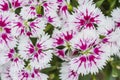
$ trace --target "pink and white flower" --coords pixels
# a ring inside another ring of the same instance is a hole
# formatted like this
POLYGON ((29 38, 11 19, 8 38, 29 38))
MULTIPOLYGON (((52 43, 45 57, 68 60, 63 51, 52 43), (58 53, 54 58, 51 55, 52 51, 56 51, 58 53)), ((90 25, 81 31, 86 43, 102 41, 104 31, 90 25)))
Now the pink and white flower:
POLYGON ((60 73, 60 79, 63 80, 78 80, 79 76, 80 75, 76 72, 75 72, 69 68, 69 64, 67 63, 62 63, 62 66, 60 70, 61 75, 60 73))
POLYGON ((113 54, 118 54, 119 53, 120 43, 120 38, 119 31, 120 31, 117 26, 117 29, 115 25, 116 24, 113 20, 112 18, 106 17, 107 18, 102 20, 104 21, 100 24, 99 23, 98 31, 100 36, 103 36, 102 40, 101 38, 102 42, 103 43, 109 46, 110 48, 110 52, 111 56, 113 54))
POLYGON ((64 19, 68 18, 69 14, 70 15, 68 6, 69 6, 73 7, 70 5, 70 0, 65 0, 67 1, 63 0, 57 0, 58 6, 58 13, 61 18, 64 19))
POLYGON ((119 52, 120 48, 120 37, 119 32, 120 34, 120 29, 117 29, 115 30, 110 34, 109 35, 102 39, 102 42, 110 47, 110 48, 111 53, 110 51, 111 55, 115 54, 119 56, 120 56, 119 52))
POLYGON ((109 51, 110 53, 109 48, 110 50, 109 46, 107 46, 103 44, 99 44, 99 41, 98 36, 95 30, 94 30, 84 29, 86 30, 82 30, 76 37, 71 40, 72 45, 75 49, 74 50, 78 56, 77 56, 70 60, 72 61, 69 62, 70 66, 70 69, 78 73, 79 74, 85 75, 90 73, 93 74, 97 73, 100 69, 101 70, 106 63, 106 59, 107 61, 109 57, 109 51))
POLYGON ((28 1, 26 0, 1 0, 0 3, 0 11, 16 11, 14 10, 23 6, 27 5, 28 1))
MULTIPOLYGON (((27 67, 19 71, 20 72, 11 71, 9 66, 10 64, 9 63, 4 65, 1 67, 2 72, 1 70, 1 79, 4 80, 47 80, 48 78, 48 76, 47 75, 40 72, 40 69, 37 69, 30 67, 29 68, 27 67)), ((13 68, 13 70, 14 70, 14 69, 13 68)))
POLYGON ((26 6, 22 8, 20 13, 20 17, 21 15, 24 20, 35 19, 37 16, 36 10, 34 6, 26 6))
POLYGON ((5 64, 1 66, 0 67, 0 76, 2 80, 13 80, 9 72, 10 72, 10 66, 9 68, 10 63, 6 63, 8 64, 5 64))
POLYGON ((15 80, 17 79, 18 80, 47 80, 48 78, 48 76, 47 75, 40 72, 40 69, 30 68, 31 69, 26 68, 22 70, 17 73, 16 74, 14 78, 12 79, 15 80))
POLYGON ((70 60, 68 59, 72 58, 73 54, 71 54, 71 51, 72 49, 70 41, 73 39, 76 34, 77 33, 73 30, 69 28, 61 28, 63 29, 59 31, 57 30, 54 31, 53 35, 52 39, 53 37, 53 46, 55 50, 55 55, 59 56, 61 59, 66 60, 70 60))
POLYGON ((9 68, 10 66, 10 70, 14 70, 18 71, 22 69, 24 66, 24 62, 21 58, 20 60, 20 54, 19 53, 15 53, 17 52, 13 49, 5 49, 7 50, 2 50, 4 51, 0 54, 1 58, 0 60, 3 64, 4 61, 4 64, 9 63, 10 63, 9 68), (4 53, 3 54, 3 52, 4 52, 4 53))
POLYGON ((117 8, 113 10, 111 14, 114 21, 116 25, 116 27, 120 27, 120 18, 119 14, 120 12, 120 8, 117 8))
POLYGON ((14 21, 15 15, 14 17, 15 14, 7 12, 1 12, 0 15, 0 39, 1 43, 3 43, 7 45, 7 46, 12 48, 16 45, 16 41, 15 37, 11 35, 11 30, 12 22, 14 21))
POLYGON ((36 13, 36 8, 33 6, 25 6, 27 7, 23 7, 21 10, 20 15, 21 16, 17 15, 17 19, 16 20, 18 21, 14 21, 13 25, 11 26, 13 26, 12 29, 12 34, 17 37, 22 35, 31 36, 37 37, 41 31, 45 28, 46 25, 45 25, 47 21, 44 21, 46 20, 42 17, 37 15, 39 14, 36 13))
POLYGON ((38 38, 36 44, 33 44, 30 39, 25 36, 22 36, 19 43, 18 50, 19 48, 19 53, 20 53, 22 58, 26 60, 30 59, 30 64, 32 67, 39 68, 41 68, 39 69, 47 67, 50 65, 48 64, 51 60, 52 56, 51 52, 52 54, 52 51, 48 49, 51 48, 51 44, 50 46, 51 41, 48 35, 44 34, 43 33, 39 39, 38 38))
POLYGON ((45 20, 43 18, 39 18, 32 21, 30 21, 23 19, 18 16, 17 22, 16 20, 13 24, 12 31, 12 35, 16 36, 17 37, 23 35, 29 36, 38 37, 42 30, 45 29, 46 24, 45 26, 45 20))
POLYGON ((47 22, 48 23, 49 23, 56 27, 61 27, 61 22, 60 18, 57 13, 58 6, 56 2, 55 4, 55 1, 51 0, 49 2, 49 0, 45 2, 44 1, 42 5, 44 9, 44 16, 47 22), (52 3, 52 1, 53 1, 53 2, 52 3))
POLYGON ((92 4, 92 2, 90 3, 91 2, 87 3, 84 5, 79 6, 77 10, 70 18, 71 27, 75 27, 79 30, 82 28, 86 28, 93 29, 96 27, 93 25, 98 24, 101 22, 102 22, 102 21, 104 17, 101 11, 97 8, 96 8, 95 4, 92 4))
POLYGON ((16 74, 14 73, 18 72, 23 69, 25 64, 23 59, 20 58, 20 54, 18 53, 16 53, 15 49, 7 49, 7 48, 3 50, 5 52, 0 54, 1 59, 0 57, 0 62, 1 62, 4 64, 1 65, 1 63, 0 64, 0 68, 2 68, 0 71, 1 72, 1 76, 2 80, 16 80, 12 78, 15 77, 16 74))
POLYGON ((112 18, 108 17, 107 17, 105 18, 104 18, 100 24, 97 25, 100 27, 97 27, 97 30, 100 36, 101 35, 106 36, 113 32, 115 29, 115 24, 112 18))
POLYGON ((51 10, 50 13, 43 14, 46 16, 44 16, 47 22, 48 23, 49 23, 56 27, 62 27, 61 24, 62 24, 60 19, 58 15, 55 11, 51 10))

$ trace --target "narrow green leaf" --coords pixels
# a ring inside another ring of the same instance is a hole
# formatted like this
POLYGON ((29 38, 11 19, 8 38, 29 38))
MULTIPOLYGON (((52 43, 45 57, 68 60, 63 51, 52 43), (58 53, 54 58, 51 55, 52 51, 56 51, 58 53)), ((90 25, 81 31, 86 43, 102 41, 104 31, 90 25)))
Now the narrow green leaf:
POLYGON ((103 4, 104 0, 100 0, 96 2, 96 6, 99 7, 103 4))
POLYGON ((60 46, 55 47, 58 49, 64 49, 66 47, 62 45, 60 46))

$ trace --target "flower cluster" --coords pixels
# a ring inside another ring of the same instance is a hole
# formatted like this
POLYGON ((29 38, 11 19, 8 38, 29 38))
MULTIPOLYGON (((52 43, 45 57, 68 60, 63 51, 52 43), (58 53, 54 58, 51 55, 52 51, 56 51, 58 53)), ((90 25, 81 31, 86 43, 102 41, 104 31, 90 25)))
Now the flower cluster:
POLYGON ((0 0, 0 75, 2 80, 48 80, 48 75, 41 72, 41 70, 50 67, 50 61, 52 61, 52 56, 54 55, 58 57, 64 61, 60 69, 60 80, 78 80, 80 74, 84 75, 91 74, 95 74, 104 68, 111 55, 116 55, 120 57, 120 16, 118 16, 120 12, 120 7, 113 10, 110 17, 104 16, 100 9, 96 7, 92 0, 77 0, 78 4, 77 7, 71 5, 71 0, 0 0))

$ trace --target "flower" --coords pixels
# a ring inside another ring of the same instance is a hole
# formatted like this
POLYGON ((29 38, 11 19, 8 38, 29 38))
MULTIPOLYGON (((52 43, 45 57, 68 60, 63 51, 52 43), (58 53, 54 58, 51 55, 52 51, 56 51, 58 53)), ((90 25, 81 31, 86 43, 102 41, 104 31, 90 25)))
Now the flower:
POLYGON ((62 28, 62 30, 58 31, 59 30, 55 30, 52 37, 53 39, 53 46, 55 50, 55 55, 59 56, 61 59, 65 60, 69 60, 70 57, 71 59, 72 55, 71 53, 70 53, 72 49, 70 41, 72 40, 70 39, 73 39, 76 33, 75 31, 69 28, 62 28))
POLYGON ((116 25, 116 27, 120 27, 120 18, 119 14, 120 12, 120 8, 117 8, 113 10, 111 14, 114 21, 116 25))
POLYGON ((48 78, 48 76, 47 75, 40 72, 40 69, 36 69, 31 67, 27 67, 23 69, 18 72, 14 72, 14 68, 13 71, 11 71, 9 66, 10 64, 9 63, 4 65, 0 68, 1 70, 2 68, 1 75, 1 79, 4 80, 40 80, 38 79, 43 80, 47 80, 48 78))
POLYGON ((62 66, 60 70, 61 75, 60 73, 60 79, 63 80, 78 80, 79 76, 79 74, 78 73, 73 71, 74 70, 70 70, 69 65, 68 63, 62 63, 62 66))
POLYGON ((38 37, 42 30, 45 29, 46 24, 45 26, 45 20, 42 18, 38 18, 32 21, 26 20, 23 18, 21 19, 19 15, 17 18, 17 21, 14 21, 13 25, 12 23, 13 27, 12 25, 12 30, 11 34, 17 37, 19 36, 26 35, 27 36, 38 37))
POLYGON ((112 18, 106 17, 107 18, 103 19, 103 21, 101 24, 97 24, 100 26, 97 28, 100 36, 103 36, 103 38, 101 38, 102 43, 103 43, 109 46, 110 48, 110 53, 111 55, 116 54, 118 54, 119 53, 120 41, 119 42, 120 38, 119 31, 120 31, 117 26, 117 28, 116 28, 114 20, 112 18))
POLYGON ((4 64, 9 63, 11 64, 9 66, 11 71, 13 71, 13 69, 17 71, 21 70, 24 66, 24 61, 20 58, 20 54, 18 53, 16 53, 15 49, 8 49, 10 48, 3 50, 1 54, 0 53, 1 59, 0 60, 3 64, 4 62, 3 66, 4 64))
POLYGON ((37 16, 36 10, 34 6, 26 6, 22 8, 20 13, 20 17, 21 15, 23 19, 27 21, 27 20, 31 19, 35 19, 37 16))
POLYGON ((30 65, 33 67, 42 69, 41 68, 49 67, 47 66, 49 66, 48 62, 49 63, 52 57, 51 50, 48 49, 51 48, 51 44, 50 46, 51 41, 48 35, 43 33, 39 39, 37 39, 37 42, 32 43, 30 39, 28 37, 24 36, 23 35, 20 39, 18 48, 19 52, 20 53, 22 58, 26 60, 29 60, 30 61, 30 65))
POLYGON ((44 10, 43 13, 44 11, 44 16, 47 22, 48 23, 49 23, 56 27, 61 27, 61 22, 60 18, 57 13, 58 9, 58 3, 57 5, 56 1, 52 0, 47 0, 47 1, 42 3, 42 6, 44 10))
POLYGON ((70 19, 71 27, 76 27, 78 31, 79 30, 82 28, 84 28, 95 29, 95 25, 100 24, 98 23, 102 22, 102 20, 104 17, 102 13, 99 9, 94 6, 96 5, 91 3, 93 2, 89 2, 84 5, 80 5, 73 15, 72 14, 70 19))
POLYGON ((30 68, 31 69, 27 68, 29 69, 25 68, 26 69, 23 69, 17 73, 16 72, 16 76, 15 74, 13 80, 17 80, 15 79, 20 80, 47 80, 48 78, 48 76, 47 75, 40 72, 40 69, 30 68))
POLYGON ((115 24, 112 18, 108 17, 104 18, 100 24, 97 25, 100 27, 97 27, 97 32, 98 30, 99 35, 107 36, 115 30, 115 24))
POLYGON ((93 74, 97 73, 99 70, 99 69, 101 70, 106 63, 106 62, 108 59, 110 55, 109 54, 110 51, 108 50, 110 49, 109 46, 103 45, 105 44, 101 44, 100 45, 98 36, 95 30, 94 30, 84 29, 86 30, 82 30, 76 37, 71 40, 72 46, 72 47, 76 48, 74 50, 78 56, 77 56, 70 60, 69 65, 70 63, 70 69, 78 73, 79 74, 85 75, 90 73, 93 74))
POLYGON ((120 34, 119 36, 120 29, 117 29, 115 30, 110 34, 104 38, 102 40, 103 43, 108 45, 110 48, 110 52, 112 56, 114 54, 120 56, 119 52, 120 48, 120 34))
POLYGON ((14 21, 15 15, 14 17, 15 14, 8 12, 1 12, 0 15, 0 41, 7 45, 8 47, 13 48, 16 44, 16 40, 14 36, 12 35, 11 34, 11 30, 12 22, 14 21))
POLYGON ((19 53, 16 53, 15 49, 11 49, 7 48, 9 49, 3 49, 4 53, 1 53, 0 56, 1 56, 0 60, 3 64, 2 65, 0 64, 1 69, 2 67, 5 69, 1 70, 1 73, 2 77, 0 77, 4 80, 13 80, 13 77, 15 77, 15 72, 18 72, 23 69, 25 64, 23 58, 22 60, 19 53))
POLYGON ((13 80, 9 72, 10 70, 9 64, 10 65, 8 62, 7 64, 5 64, 1 66, 0 67, 0 76, 2 80, 13 80))
POLYGON ((21 7, 27 5, 28 1, 26 0, 1 0, 0 3, 1 3, 0 6, 0 11, 9 11, 14 12, 16 9, 21 7))
POLYGON ((45 15, 44 15, 47 22, 48 23, 52 24, 54 27, 62 27, 61 24, 62 24, 60 19, 58 15, 55 11, 51 10, 50 13, 45 13, 45 15))
POLYGON ((72 10, 72 6, 70 4, 70 0, 65 0, 67 1, 63 0, 59 1, 60 0, 57 1, 58 5, 58 13, 61 18, 64 19, 68 17, 68 15, 69 15, 71 14, 67 11, 69 11, 69 7, 71 7, 72 10))

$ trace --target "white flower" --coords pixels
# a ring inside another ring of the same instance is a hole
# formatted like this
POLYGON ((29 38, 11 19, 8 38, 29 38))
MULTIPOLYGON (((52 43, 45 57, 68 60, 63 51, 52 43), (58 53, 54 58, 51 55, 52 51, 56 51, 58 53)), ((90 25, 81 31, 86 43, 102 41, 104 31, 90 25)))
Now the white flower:
POLYGON ((7 60, 5 56, 6 55, 9 49, 5 47, 7 46, 3 45, 2 46, 4 47, 0 48, 0 58, 1 56, 0 61, 0 66, 5 64, 9 62, 8 58, 7 60))
POLYGON ((102 35, 107 36, 108 35, 115 30, 115 24, 112 18, 109 17, 105 17, 107 18, 103 19, 101 23, 97 25, 100 27, 97 27, 98 31, 99 34, 102 35))
POLYGON ((3 63, 4 61, 4 64, 1 65, 3 65, 7 63, 10 63, 9 68, 11 73, 12 70, 12 72, 14 71, 18 71, 22 69, 23 69, 24 65, 25 65, 23 60, 21 58, 20 60, 20 55, 17 53, 16 53, 14 49, 8 49, 4 50, 4 54, 3 51, 0 55, 1 56, 0 61, 3 63))
POLYGON ((117 8, 113 10, 111 14, 113 19, 114 20, 117 27, 120 27, 120 18, 119 14, 120 12, 120 8, 117 8))
POLYGON ((43 33, 39 39, 38 38, 36 44, 33 44, 30 39, 25 36, 23 37, 21 37, 18 48, 19 49, 19 53, 20 53, 22 58, 26 60, 30 59, 30 64, 32 67, 39 68, 44 68, 49 66, 49 64, 48 64, 50 61, 52 57, 51 50, 49 50, 51 47, 52 46, 48 43, 51 43, 51 40, 48 35, 44 34, 43 33))
POLYGON ((109 56, 110 56, 109 51, 110 53, 109 48, 110 50, 109 46, 103 45, 105 44, 101 44, 100 45, 98 36, 95 30, 84 29, 86 30, 82 30, 76 37, 71 40, 72 45, 75 49, 75 50, 77 56, 72 59, 69 64, 70 64, 70 66, 71 70, 72 70, 78 73, 79 74, 85 75, 90 73, 93 74, 97 73, 99 70, 99 69, 101 70, 106 63, 106 59, 107 61, 109 56))
POLYGON ((79 6, 76 12, 74 13, 70 19, 71 24, 70 22, 71 26, 71 27, 75 27, 79 30, 82 28, 86 28, 93 29, 96 27, 93 25, 97 24, 96 25, 100 23, 101 21, 102 23, 102 20, 104 17, 101 11, 97 8, 96 8, 95 4, 92 4, 92 1, 91 3, 87 3, 84 5, 79 6))
POLYGON ((68 15, 70 15, 69 10, 68 12, 69 8, 68 9, 69 5, 72 9, 72 6, 70 4, 70 0, 65 0, 67 1, 64 0, 56 2, 58 3, 58 12, 59 16, 63 19, 69 18, 68 15))
POLYGON ((2 43, 3 41, 5 45, 6 44, 9 48, 13 48, 16 44, 16 38, 15 40, 14 36, 11 35, 11 27, 15 17, 15 14, 8 12, 1 12, 0 15, 0 41, 3 40, 2 43))
POLYGON ((10 72, 10 68, 9 65, 11 64, 8 63, 0 67, 0 69, 1 75, 0 73, 1 80, 13 80, 9 72, 10 72))
POLYGON ((48 23, 49 23, 56 27, 62 27, 61 24, 62 24, 60 19, 56 12, 52 10, 51 9, 50 13, 45 13, 45 18, 47 22, 48 23))
POLYGON ((72 40, 70 39, 73 39, 76 34, 76 31, 73 30, 69 28, 62 28, 60 31, 56 30, 54 32, 52 37, 53 39, 53 48, 55 48, 55 55, 56 55, 65 60, 70 60, 68 59, 72 57, 72 54, 70 53, 72 49, 70 41, 72 40))
POLYGON ((26 6, 22 8, 20 14, 21 15, 23 19, 27 21, 27 20, 36 18, 37 16, 36 10, 34 6, 26 6))
POLYGON ((120 45, 120 37, 119 32, 120 34, 120 29, 115 29, 117 30, 112 31, 112 33, 106 36, 104 36, 106 37, 102 39, 102 42, 110 47, 110 51, 111 55, 113 54, 117 54, 119 57, 120 53, 119 55, 120 45))
POLYGON ((31 70, 27 69, 24 69, 17 73, 15 74, 19 75, 14 77, 17 77, 12 80, 47 80, 48 78, 49 77, 45 74, 39 72, 41 71, 39 69, 31 68, 31 70))
POLYGON ((58 5, 55 0, 44 0, 42 1, 42 5, 44 8, 44 12, 50 14, 48 13, 52 13, 49 11, 55 11, 56 12, 58 8, 58 5))
POLYGON ((40 33, 41 33, 43 29, 45 29, 46 24, 45 26, 46 23, 44 19, 42 18, 38 18, 32 21, 27 21, 29 20, 21 19, 18 15, 17 19, 18 20, 14 22, 13 25, 11 34, 17 37, 19 36, 26 35, 27 36, 38 37, 40 33))
POLYGON ((63 80, 78 80, 79 76, 80 75, 76 73, 78 72, 75 72, 69 68, 69 64, 67 63, 62 63, 62 66, 60 70, 61 75, 60 73, 60 79, 63 80))

